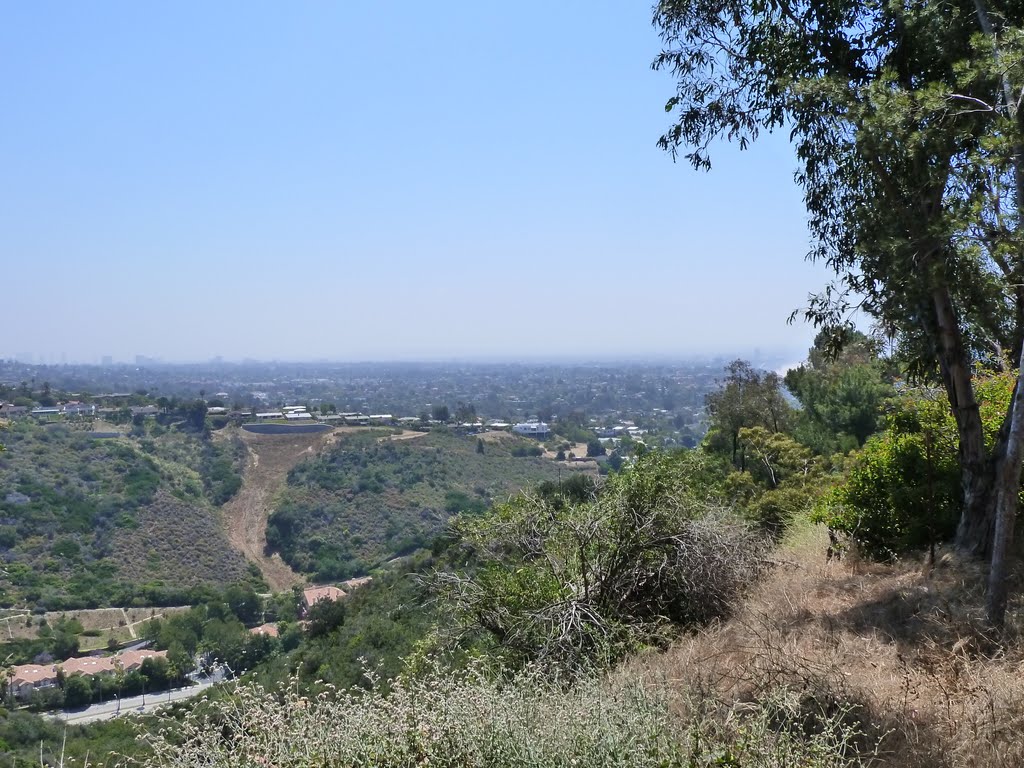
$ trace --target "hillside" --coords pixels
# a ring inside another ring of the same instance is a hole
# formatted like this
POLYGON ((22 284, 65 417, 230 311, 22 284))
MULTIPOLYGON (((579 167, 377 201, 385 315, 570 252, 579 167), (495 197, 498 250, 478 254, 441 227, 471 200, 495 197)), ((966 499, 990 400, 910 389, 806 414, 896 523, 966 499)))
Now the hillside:
POLYGON ((483 511, 494 500, 503 500, 525 488, 559 477, 559 467, 551 461, 531 456, 515 456, 536 445, 531 441, 512 437, 480 443, 476 437, 434 432, 412 439, 393 439, 388 431, 376 430, 341 436, 326 452, 293 468, 268 523, 267 541, 295 569, 323 580, 344 578, 364 572, 388 559, 428 545, 452 513, 483 511))
MULTIPOLYGON (((946 553, 932 569, 913 561, 884 565, 847 560, 826 562, 827 532, 806 527, 775 553, 775 567, 728 619, 682 637, 664 651, 641 651, 613 671, 577 680, 573 686, 549 682, 531 669, 497 681, 470 664, 469 672, 442 668, 420 658, 402 668, 407 675, 371 692, 303 694, 300 689, 242 686, 234 699, 215 704, 215 711, 186 714, 180 734, 153 740, 154 754, 126 765, 185 766, 200 762, 217 767, 263 761, 277 765, 418 764, 499 766, 606 765, 626 768, 711 765, 759 768, 885 766, 904 768, 1011 768, 1024 760, 1019 724, 1024 707, 1024 686, 1019 673, 1023 657, 1016 631, 997 644, 976 620, 982 604, 980 569, 946 553), (220 724, 229 721, 234 738, 225 739, 220 724)), ((308 650, 298 667, 337 674, 327 656, 354 635, 344 628, 308 650)), ((356 631, 373 634, 363 623, 356 631)))
POLYGON ((137 437, 100 438, 59 425, 41 425, 24 421, 12 424, 4 434, 5 452, 0 453, 0 545, 5 563, 0 580, 0 604, 31 605, 53 610, 127 604, 136 597, 159 603, 182 603, 186 589, 201 585, 220 586, 251 576, 243 558, 228 545, 216 506, 238 488, 237 447, 230 443, 218 446, 200 436, 162 429, 137 437))

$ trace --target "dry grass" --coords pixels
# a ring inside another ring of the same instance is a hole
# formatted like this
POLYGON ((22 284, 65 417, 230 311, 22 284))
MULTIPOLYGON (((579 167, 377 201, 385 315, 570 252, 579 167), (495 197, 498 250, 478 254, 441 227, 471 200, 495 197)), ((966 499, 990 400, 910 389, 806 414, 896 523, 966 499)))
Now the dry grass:
POLYGON ((96 645, 97 638, 81 638, 81 647, 86 650, 105 646, 108 637, 112 635, 121 640, 133 639, 126 625, 133 625, 138 633, 142 631, 141 624, 154 617, 161 617, 189 610, 189 606, 177 607, 146 607, 86 609, 49 612, 39 615, 22 612, 7 618, 0 618, 0 642, 7 639, 33 639, 39 636, 40 621, 44 621, 51 626, 64 619, 76 620, 82 625, 83 631, 98 631, 103 633, 102 645, 96 645), (26 623, 26 619, 31 619, 31 623, 26 623))
POLYGON ((846 561, 825 563, 826 534, 813 528, 783 549, 777 569, 729 621, 692 636, 665 653, 634 660, 624 674, 669 678, 679 689, 699 692, 697 699, 729 713, 783 688, 799 698, 809 724, 821 715, 847 711, 868 735, 865 748, 880 750, 879 764, 904 767, 1024 766, 1024 655, 1018 627, 1020 605, 1012 606, 1011 629, 999 639, 983 625, 983 575, 979 566, 942 552, 934 568, 908 562, 889 566, 846 561))

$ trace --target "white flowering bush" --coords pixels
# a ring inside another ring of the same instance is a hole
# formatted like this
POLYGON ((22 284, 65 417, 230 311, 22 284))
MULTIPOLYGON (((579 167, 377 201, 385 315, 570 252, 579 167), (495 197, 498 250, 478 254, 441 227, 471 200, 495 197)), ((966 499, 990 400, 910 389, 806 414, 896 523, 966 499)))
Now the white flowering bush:
POLYGON ((683 722, 678 713, 693 710, 671 700, 668 686, 581 681, 566 689, 529 670, 509 682, 490 679, 476 668, 453 676, 436 669, 415 681, 393 680, 387 695, 376 685, 371 691, 340 693, 330 690, 308 697, 294 689, 272 692, 256 686, 240 686, 230 698, 195 709, 182 723, 174 721, 164 730, 144 735, 151 753, 144 761, 128 760, 121 765, 169 768, 274 766, 280 768, 323 766, 482 768, 597 766, 640 768, 667 768, 711 765, 774 768, 796 765, 821 768, 851 764, 845 756, 854 734, 838 726, 807 738, 777 725, 778 710, 683 722))

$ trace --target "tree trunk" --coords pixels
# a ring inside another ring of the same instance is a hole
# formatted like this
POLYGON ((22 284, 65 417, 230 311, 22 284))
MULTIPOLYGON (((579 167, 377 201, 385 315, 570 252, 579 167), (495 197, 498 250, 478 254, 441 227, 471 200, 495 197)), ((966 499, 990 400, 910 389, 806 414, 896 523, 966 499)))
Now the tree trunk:
POLYGON ((970 361, 964 345, 955 309, 947 286, 941 283, 932 289, 934 316, 939 345, 938 354, 943 381, 958 429, 963 508, 956 536, 956 547, 976 557, 987 557, 989 550, 993 521, 991 504, 995 467, 986 450, 979 406, 974 394, 970 361))
MULTIPOLYGON (((1024 378, 1021 373, 1021 365, 1024 361, 1024 345, 1017 362, 1018 374, 1008 418, 1009 426, 996 466, 994 530, 992 535, 991 558, 988 581, 987 618, 994 627, 1001 628, 1004 623, 1009 591, 1009 567, 1020 488, 1022 451, 1024 436, 1024 378)), ((1002 94, 1007 115, 1012 119, 1017 130, 1013 147, 1013 165, 1017 208, 1024 204, 1024 148, 1021 141, 1024 118, 1019 108, 1018 89, 1010 80, 1010 67, 1000 67, 1002 94)), ((996 42, 995 57, 998 66, 1002 56, 994 27, 984 0, 975 0, 976 11, 983 34, 996 42)))
POLYGON ((1000 462, 997 478, 995 519, 992 543, 992 554, 988 579, 987 618, 993 626, 1001 628, 1004 622, 1008 599, 1008 578, 1021 478, 1022 446, 1024 439, 1024 383, 1019 369, 1011 407, 1010 427, 1004 456, 1000 462))

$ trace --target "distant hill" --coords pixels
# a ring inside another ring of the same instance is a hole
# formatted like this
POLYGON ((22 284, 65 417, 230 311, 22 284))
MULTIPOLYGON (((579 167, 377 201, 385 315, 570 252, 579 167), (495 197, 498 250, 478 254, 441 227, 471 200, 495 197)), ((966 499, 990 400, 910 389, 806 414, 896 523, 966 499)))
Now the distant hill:
POLYGON ((186 589, 200 585, 219 586, 251 577, 243 557, 229 546, 220 525, 216 504, 230 497, 239 484, 240 451, 232 444, 217 445, 202 436, 170 430, 141 437, 97 438, 61 425, 43 425, 21 420, 2 433, 7 450, 0 455, 0 604, 41 606, 52 610, 125 604, 136 598, 163 603, 182 602, 186 589))
POLYGON ((450 516, 458 512, 476 513, 487 508, 493 499, 502 499, 559 475, 559 467, 549 460, 521 455, 538 444, 506 434, 480 442, 477 437, 437 431, 410 439, 395 439, 385 430, 345 435, 322 454, 293 468, 266 529, 268 543, 294 568, 319 580, 346 578, 364 572, 386 560, 430 544, 450 516))

